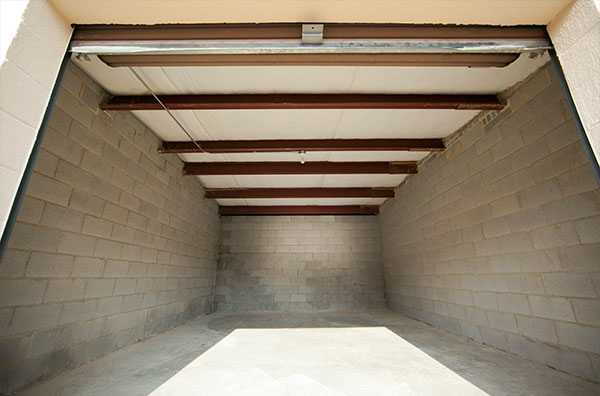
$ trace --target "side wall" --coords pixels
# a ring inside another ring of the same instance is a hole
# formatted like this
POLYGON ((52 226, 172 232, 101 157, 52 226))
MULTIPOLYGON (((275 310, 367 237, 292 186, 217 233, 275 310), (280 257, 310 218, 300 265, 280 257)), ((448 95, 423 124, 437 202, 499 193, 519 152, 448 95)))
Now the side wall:
POLYGON ((374 216, 247 216, 241 217, 222 217, 221 243, 215 302, 218 311, 263 310, 329 310, 376 309, 385 307, 383 277, 381 263, 381 246, 378 219, 374 216))
POLYGON ((509 95, 507 108, 500 112, 485 112, 451 138, 446 151, 424 160, 419 174, 408 178, 397 190, 397 198, 386 202, 381 211, 383 258, 389 308, 404 314, 508 351, 593 380, 600 377, 600 190, 591 170, 552 67, 547 65, 509 95))
POLYGON ((203 199, 203 191, 197 179, 182 176, 182 163, 177 156, 161 156, 156 152, 160 140, 130 113, 98 111, 97 105, 104 92, 72 63, 64 82, 5 256, 0 266, 0 391, 6 391, 101 356, 111 351, 168 328, 210 309, 213 295, 219 226, 216 204, 203 199))

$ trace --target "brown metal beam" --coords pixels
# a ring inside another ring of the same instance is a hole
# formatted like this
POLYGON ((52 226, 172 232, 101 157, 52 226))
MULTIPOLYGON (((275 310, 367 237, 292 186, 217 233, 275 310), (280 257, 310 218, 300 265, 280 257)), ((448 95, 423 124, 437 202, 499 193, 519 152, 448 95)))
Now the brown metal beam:
POLYGON ((394 188, 390 187, 379 187, 375 188, 365 187, 360 187, 356 188, 243 188, 221 189, 205 189, 205 197, 212 199, 245 199, 268 198, 386 198, 395 197, 394 188))
MULTIPOLYGON (((187 24, 143 25, 77 25, 71 39, 87 41, 142 40, 264 40, 300 39, 302 35, 302 23, 264 23, 262 24, 187 24)), ((466 25, 440 25, 382 24, 347 24, 327 23, 324 27, 324 38, 329 39, 513 39, 524 39, 549 38, 544 26, 496 26, 466 25)))
POLYGON ((196 55, 191 54, 179 55, 103 55, 99 58, 108 65, 114 67, 196 66, 418 66, 441 67, 504 67, 516 60, 519 55, 502 53, 467 53, 463 54, 256 54, 196 55))
POLYGON ((304 164, 297 162, 196 162, 184 164, 183 173, 186 175, 296 175, 319 174, 414 174, 418 173, 416 161, 405 161, 403 162, 307 162, 304 164))
POLYGON ((190 141, 162 141, 162 147, 158 149, 160 153, 198 153, 203 152, 198 148, 198 144, 205 152, 213 153, 283 152, 312 151, 443 151, 445 147, 442 139, 309 139, 303 140, 238 140, 216 141, 197 141, 197 145, 190 141))
MULTIPOLYGON (((166 107, 172 110, 214 110, 279 109, 445 109, 468 110, 498 110, 504 108, 505 104, 501 103, 495 95, 406 95, 384 94, 232 94, 228 95, 158 95, 166 107)), ((101 110, 163 110, 162 106, 150 95, 140 96, 114 96, 105 103, 100 105, 101 110)))
POLYGON ((359 205, 333 206, 321 206, 312 205, 308 206, 219 206, 219 213, 222 215, 375 215, 379 213, 379 206, 359 205))

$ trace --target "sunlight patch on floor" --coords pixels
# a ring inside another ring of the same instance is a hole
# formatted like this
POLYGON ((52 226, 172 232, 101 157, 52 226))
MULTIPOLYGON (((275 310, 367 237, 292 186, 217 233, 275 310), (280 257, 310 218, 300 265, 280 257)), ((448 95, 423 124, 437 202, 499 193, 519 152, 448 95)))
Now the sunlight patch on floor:
POLYGON ((298 396, 312 395, 327 396, 351 396, 358 395, 389 396, 482 395, 486 393, 385 327, 354 327, 348 328, 260 329, 237 329, 181 370, 149 395, 156 396, 195 394, 227 396, 254 395, 269 396, 273 395, 298 396))

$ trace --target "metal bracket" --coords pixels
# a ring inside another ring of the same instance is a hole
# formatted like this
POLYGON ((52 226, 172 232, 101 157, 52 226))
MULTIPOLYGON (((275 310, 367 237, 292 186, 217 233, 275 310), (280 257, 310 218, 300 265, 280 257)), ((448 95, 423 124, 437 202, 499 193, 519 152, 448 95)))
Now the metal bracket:
POLYGON ((302 24, 302 44, 322 44, 323 38, 323 34, 324 24, 302 24))

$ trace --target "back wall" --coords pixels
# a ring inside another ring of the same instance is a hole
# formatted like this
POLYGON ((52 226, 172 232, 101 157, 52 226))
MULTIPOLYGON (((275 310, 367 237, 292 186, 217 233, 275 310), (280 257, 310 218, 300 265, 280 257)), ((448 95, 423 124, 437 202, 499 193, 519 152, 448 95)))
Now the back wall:
POLYGON ((381 257, 381 247, 379 225, 377 216, 248 216, 232 217, 222 216, 221 221, 221 240, 215 301, 217 311, 264 310, 350 310, 383 308, 385 304, 381 257))

